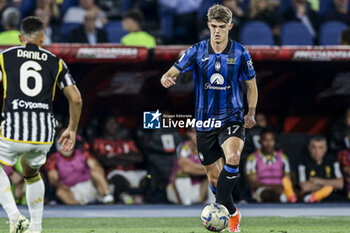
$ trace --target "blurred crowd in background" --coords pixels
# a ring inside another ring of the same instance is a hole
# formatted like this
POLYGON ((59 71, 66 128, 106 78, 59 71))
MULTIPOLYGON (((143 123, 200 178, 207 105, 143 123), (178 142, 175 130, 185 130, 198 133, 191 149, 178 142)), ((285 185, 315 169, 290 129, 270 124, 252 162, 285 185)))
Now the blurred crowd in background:
MULTIPOLYGON (((216 200, 209 188, 204 168, 201 164, 197 149, 195 130, 191 128, 186 129, 166 128, 151 130, 140 127, 134 132, 130 132, 119 123, 117 116, 109 115, 92 120, 84 129, 80 129, 75 149, 67 153, 61 152, 59 143, 55 142, 47 158, 47 164, 40 170, 46 183, 46 204, 70 204, 113 203, 132 204, 155 203, 170 203, 188 205, 198 203, 209 203, 216 200)), ((290 135, 276 132, 269 127, 266 117, 262 112, 256 115, 257 126, 247 131, 245 145, 240 164, 240 181, 232 193, 236 202, 280 202, 284 203, 309 202, 307 203, 350 201, 350 109, 347 109, 343 117, 334 123, 332 130, 328 135, 310 135, 304 134, 290 135)), ((26 204, 24 183, 19 162, 13 168, 5 166, 5 170, 11 179, 13 191, 18 203, 26 204)), ((64 128, 62 124, 57 133, 57 139, 64 128)))
MULTIPOLYGON (((209 7, 214 4, 221 3, 232 10, 234 27, 230 34, 231 38, 247 45, 311 45, 315 44, 328 45, 340 44, 339 35, 350 26, 350 6, 348 0, 174 0, 170 1, 164 0, 15 0, 0 0, 0 13, 2 24, 0 39, 0 44, 18 43, 15 37, 18 33, 19 24, 21 19, 30 15, 36 15, 44 21, 46 29, 46 37, 45 44, 57 43, 88 43, 93 45, 97 43, 121 43, 127 45, 137 45, 151 48, 158 44, 192 44, 209 37, 206 14, 209 7)), ((343 44, 349 44, 350 32, 345 32, 343 36, 343 44)))

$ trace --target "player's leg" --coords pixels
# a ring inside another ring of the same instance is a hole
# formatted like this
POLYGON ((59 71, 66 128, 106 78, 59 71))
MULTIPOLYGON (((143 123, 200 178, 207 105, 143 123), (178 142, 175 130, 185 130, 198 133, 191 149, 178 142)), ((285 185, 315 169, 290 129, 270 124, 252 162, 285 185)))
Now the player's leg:
POLYGON ((231 123, 221 128, 219 135, 219 142, 223 151, 225 159, 225 163, 224 167, 221 172, 218 179, 217 190, 217 202, 223 204, 227 207, 230 212, 229 232, 240 232, 240 224, 239 224, 241 216, 239 210, 235 208, 233 200, 232 193, 234 187, 238 181, 239 173, 239 164, 242 151, 244 146, 245 130, 241 122, 232 122, 231 123), (229 210, 234 210, 233 213, 229 210))
POLYGON ((223 153, 218 141, 217 137, 218 135, 218 131, 204 132, 196 131, 197 143, 198 150, 200 159, 203 166, 204 166, 211 190, 216 196, 216 190, 218 177, 220 173, 222 166, 222 159, 223 153))
POLYGON ((224 152, 226 163, 219 176, 217 186, 217 193, 216 197, 218 203, 226 203, 229 198, 232 194, 233 187, 237 180, 239 172, 239 163, 240 157, 244 144, 243 140, 237 137, 230 137, 222 144, 222 148, 224 152))
POLYGON ((23 170, 23 174, 24 180, 26 184, 26 195, 27 203, 31 218, 29 228, 30 232, 41 232, 42 228, 42 222, 44 202, 45 187, 39 171, 40 167, 46 162, 46 156, 52 145, 39 145, 27 144, 31 147, 23 155, 21 161, 22 166, 23 170))
POLYGON ((233 189, 238 179, 239 173, 239 163, 242 150, 243 150, 244 142, 241 138, 235 137, 230 137, 221 145, 225 155, 226 163, 219 176, 218 181, 217 202, 225 205, 228 208, 229 212, 231 208, 234 209, 234 213, 230 212, 230 218, 228 230, 230 232, 240 232, 240 223, 241 215, 238 209, 234 205, 232 194, 233 189))
MULTIPOLYGON (((8 216, 10 223, 10 233, 20 230, 28 228, 29 222, 26 218, 21 215, 16 205, 13 195, 11 191, 11 186, 10 181, 6 173, 0 165, 0 203, 3 208, 8 216)), ((0 160, 2 164, 13 166, 16 162, 18 158, 18 154, 12 150, 12 142, 5 141, 4 139, 0 138, 0 160)))
POLYGON ((14 224, 17 220, 17 219, 20 215, 20 213, 16 205, 13 195, 11 191, 11 186, 10 181, 7 175, 3 169, 0 164, 0 202, 2 206, 7 214, 11 224, 14 224))
POLYGON ((26 197, 29 211, 31 216, 29 229, 32 231, 36 231, 41 232, 42 226, 42 221, 44 201, 44 194, 45 190, 44 183, 39 172, 39 168, 32 168, 28 163, 25 157, 22 157, 22 163, 24 180, 26 184, 26 197))
POLYGON ((20 213, 15 203, 15 201, 13 195, 11 191, 11 186, 10 181, 6 173, 3 169, 1 165, 0 166, 0 202, 2 206, 6 212, 10 220, 10 222, 12 222, 16 221, 20 213))
POLYGON ((215 196, 216 194, 217 181, 220 173, 220 169, 219 165, 215 162, 212 164, 203 166, 205 167, 205 169, 209 183, 209 185, 211 189, 215 196))
MULTIPOLYGON (((209 182, 209 186, 212 192, 215 196, 217 196, 218 179, 219 179, 220 174, 222 171, 222 165, 223 159, 219 159, 219 160, 210 165, 206 165, 205 168, 209 182)), ((218 202, 217 198, 216 198, 216 202, 224 205, 228 210, 231 216, 232 215, 235 213, 236 209, 234 205, 232 196, 231 194, 228 198, 228 199, 223 202, 218 202)))

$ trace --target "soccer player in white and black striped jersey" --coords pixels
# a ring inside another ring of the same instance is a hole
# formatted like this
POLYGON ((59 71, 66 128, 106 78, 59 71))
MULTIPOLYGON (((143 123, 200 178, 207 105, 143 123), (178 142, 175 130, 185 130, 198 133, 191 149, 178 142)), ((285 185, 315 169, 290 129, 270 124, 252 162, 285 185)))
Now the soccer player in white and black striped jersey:
POLYGON ((4 96, 2 114, 5 120, 1 123, 0 132, 0 162, 7 165, 14 165, 20 156, 22 156, 23 176, 27 185, 26 197, 31 217, 30 223, 26 218, 21 215, 15 203, 10 187, 10 182, 4 170, 0 167, 0 202, 10 219, 10 232, 41 232, 44 200, 44 184, 40 176, 39 169, 46 161, 46 155, 54 140, 56 121, 54 117, 52 104, 57 86, 62 90, 69 102, 70 119, 68 128, 64 131, 59 140, 62 150, 69 151, 73 149, 82 106, 81 96, 65 63, 47 50, 40 48, 44 40, 44 25, 37 17, 27 17, 22 21, 20 39, 24 45, 10 48, 0 54, 1 78, 4 90, 4 96))

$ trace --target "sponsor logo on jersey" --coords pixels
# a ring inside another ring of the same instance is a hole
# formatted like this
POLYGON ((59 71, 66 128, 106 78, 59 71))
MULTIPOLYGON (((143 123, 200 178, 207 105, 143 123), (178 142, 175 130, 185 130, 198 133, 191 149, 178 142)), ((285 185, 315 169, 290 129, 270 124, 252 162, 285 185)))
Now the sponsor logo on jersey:
POLYGON ((226 90, 231 88, 231 86, 220 86, 224 84, 224 77, 219 73, 214 73, 210 78, 210 83, 205 83, 204 85, 204 89, 222 90, 226 90))
POLYGON ((253 70, 253 63, 251 58, 248 62, 247 60, 247 66, 249 70, 253 70))
POLYGON ((44 109, 48 110, 49 109, 49 105, 45 103, 40 103, 32 102, 16 99, 11 102, 13 110, 20 109, 18 108, 31 109, 44 109))
POLYGON ((210 82, 211 84, 220 85, 224 84, 224 78, 221 74, 217 73, 214 73, 210 78, 210 82))
POLYGON ((227 58, 227 64, 230 65, 235 64, 235 59, 233 58, 227 58))
POLYGON ((218 61, 216 61, 214 67, 217 72, 220 72, 221 66, 220 62, 218 61))

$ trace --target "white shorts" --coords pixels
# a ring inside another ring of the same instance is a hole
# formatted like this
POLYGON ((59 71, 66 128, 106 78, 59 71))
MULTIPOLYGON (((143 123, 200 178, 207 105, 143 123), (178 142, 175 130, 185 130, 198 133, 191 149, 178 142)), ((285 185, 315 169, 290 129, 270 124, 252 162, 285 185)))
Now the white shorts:
POLYGON ((4 139, 0 136, 0 162, 8 166, 13 166, 17 162, 18 158, 22 155, 24 156, 27 163, 31 168, 36 169, 40 168, 46 161, 46 156, 50 149, 53 144, 35 144, 15 142, 9 141, 4 139))
POLYGON ((138 188, 142 179, 147 175, 147 172, 144 170, 127 170, 129 171, 119 170, 117 169, 112 171, 108 174, 107 179, 110 180, 113 176, 118 175, 119 175, 125 178, 129 183, 131 188, 138 188))
POLYGON ((70 188, 71 192, 73 193, 76 200, 82 205, 86 205, 86 204, 94 202, 100 198, 96 189, 93 185, 91 180, 88 180, 84 182, 81 182, 70 188))

